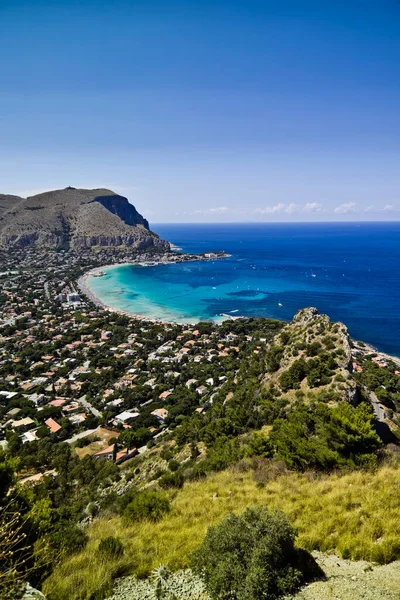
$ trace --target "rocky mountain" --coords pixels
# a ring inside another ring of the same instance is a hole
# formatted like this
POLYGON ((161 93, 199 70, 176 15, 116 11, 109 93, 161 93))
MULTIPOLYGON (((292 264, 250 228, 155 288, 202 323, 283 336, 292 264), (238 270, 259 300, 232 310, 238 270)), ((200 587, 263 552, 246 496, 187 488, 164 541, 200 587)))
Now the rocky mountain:
POLYGON ((11 208, 20 202, 23 201, 23 198, 14 195, 0 194, 0 215, 4 214, 3 213, 11 208))
POLYGON ((129 247, 133 249, 165 251, 169 249, 169 244, 150 231, 148 222, 125 197, 119 195, 108 189, 95 189, 91 190, 68 188, 46 192, 25 199, 7 195, 0 195, 0 246, 5 247, 15 246, 20 247, 32 246, 58 248, 68 248, 78 251, 94 247, 129 247))

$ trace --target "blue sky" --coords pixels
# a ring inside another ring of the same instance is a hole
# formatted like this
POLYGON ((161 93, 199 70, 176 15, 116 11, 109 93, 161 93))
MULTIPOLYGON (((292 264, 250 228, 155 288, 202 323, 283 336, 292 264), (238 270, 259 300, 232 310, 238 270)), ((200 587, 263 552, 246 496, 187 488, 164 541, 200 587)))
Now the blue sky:
POLYGON ((25 195, 60 187, 108 187, 124 195, 152 222, 192 222, 354 220, 400 220, 400 2, 396 0, 337 0, 330 2, 307 0, 156 1, 112 0, 0 0, 0 191, 25 195))

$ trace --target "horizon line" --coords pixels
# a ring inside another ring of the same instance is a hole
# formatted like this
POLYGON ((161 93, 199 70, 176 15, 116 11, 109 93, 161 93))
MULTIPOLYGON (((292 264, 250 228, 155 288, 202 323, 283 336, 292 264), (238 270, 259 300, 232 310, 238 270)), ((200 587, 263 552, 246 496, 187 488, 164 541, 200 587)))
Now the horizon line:
POLYGON ((394 219, 392 220, 366 220, 358 221, 354 220, 334 221, 233 221, 219 222, 189 221, 185 222, 181 221, 169 221, 161 222, 151 221, 151 225, 239 225, 243 224, 250 225, 283 225, 281 224, 290 225, 323 225, 331 224, 329 225, 358 224, 381 224, 400 223, 400 219, 394 219))

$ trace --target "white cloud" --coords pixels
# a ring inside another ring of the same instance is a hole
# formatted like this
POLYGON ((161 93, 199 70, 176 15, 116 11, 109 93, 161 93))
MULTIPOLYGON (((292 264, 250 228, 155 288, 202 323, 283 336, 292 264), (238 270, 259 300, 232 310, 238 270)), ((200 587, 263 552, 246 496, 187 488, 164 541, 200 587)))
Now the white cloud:
POLYGON ((382 210, 386 212, 392 212, 394 209, 393 205, 389 204, 386 204, 382 210))
POLYGON ((229 208, 225 206, 221 206, 219 207, 211 208, 207 211, 202 211, 204 212, 217 213, 225 213, 229 211, 229 208))
POLYGON ((303 205, 299 205, 294 203, 287 204, 279 203, 273 206, 267 206, 263 208, 258 208, 253 211, 254 213, 263 214, 268 214, 272 215, 277 214, 286 214, 290 215, 296 213, 314 213, 322 211, 322 204, 315 202, 311 202, 303 205))
POLYGON ((322 209, 322 204, 315 202, 309 202, 311 203, 306 203, 304 206, 304 211, 309 213, 313 213, 320 212, 322 209))
POLYGON ((230 211, 229 207, 225 206, 221 206, 219 207, 215 207, 207 209, 197 209, 191 212, 184 212, 180 214, 185 214, 189 215, 192 214, 203 215, 207 215, 212 214, 210 215, 221 214, 225 214, 229 212, 231 212, 230 211))
POLYGON ((285 211, 287 214, 291 214, 297 211, 298 209, 297 205, 293 203, 291 203, 286 207, 285 211))
POLYGON ((339 214, 343 214, 352 213, 356 212, 356 203, 354 202, 350 202, 348 203, 344 203, 334 209, 334 213, 339 214))
POLYGON ((255 213, 264 214, 279 214, 285 211, 287 207, 286 206, 286 205, 282 203, 279 203, 273 206, 267 206, 263 208, 258 208, 254 210, 255 213))

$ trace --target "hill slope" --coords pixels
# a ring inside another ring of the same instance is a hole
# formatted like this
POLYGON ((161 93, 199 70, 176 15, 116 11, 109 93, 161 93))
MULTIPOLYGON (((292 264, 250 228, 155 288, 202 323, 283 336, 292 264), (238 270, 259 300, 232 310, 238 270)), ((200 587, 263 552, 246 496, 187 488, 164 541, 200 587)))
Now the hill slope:
MULTIPOLYGON (((161 564, 168 564, 172 571, 188 567, 190 553, 199 545, 209 526, 217 523, 230 512, 238 513, 248 506, 262 504, 285 512, 299 532, 298 546, 327 553, 334 552, 358 560, 383 563, 396 559, 400 526, 398 518, 399 502, 399 465, 384 467, 374 472, 353 472, 320 476, 285 472, 275 478, 267 463, 261 466, 266 480, 264 487, 256 485, 262 473, 257 469, 239 473, 236 467, 200 481, 188 483, 179 491, 171 492, 171 511, 158 523, 146 521, 129 524, 120 517, 105 516, 96 520, 88 530, 89 542, 85 549, 63 561, 44 584, 44 593, 53 600, 101 598, 109 594, 114 573, 135 573, 140 576, 147 575, 161 564), (111 535, 120 537, 125 547, 124 557, 99 562, 97 550, 100 540, 111 535)), ((336 598, 340 600, 353 600, 355 596, 338 594, 330 596, 298 596, 308 598, 336 598)), ((329 569, 322 565, 330 576, 329 569)))
POLYGON ((20 202, 22 202, 24 199, 18 196, 5 194, 0 194, 0 215, 1 215, 8 210, 13 207, 20 202))
POLYGON ((327 315, 321 314, 316 308, 310 307, 298 311, 295 316, 272 341, 267 358, 267 372, 265 381, 267 386, 275 385, 291 399, 307 396, 311 399, 322 392, 330 394, 332 400, 336 397, 357 404, 359 392, 357 385, 352 375, 352 361, 351 340, 346 326, 342 323, 332 322, 327 315))
POLYGON ((32 246, 59 248, 70 248, 78 251, 95 246, 130 247, 137 249, 156 249, 162 251, 169 249, 169 244, 150 231, 148 223, 129 202, 126 198, 106 189, 85 190, 70 188, 46 192, 24 199, 7 196, 0 196, 0 206, 5 206, 0 217, 0 245, 4 247, 15 246, 19 247, 32 246))

